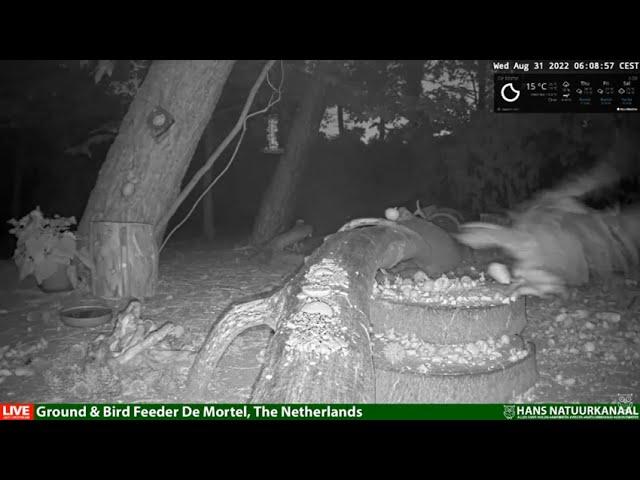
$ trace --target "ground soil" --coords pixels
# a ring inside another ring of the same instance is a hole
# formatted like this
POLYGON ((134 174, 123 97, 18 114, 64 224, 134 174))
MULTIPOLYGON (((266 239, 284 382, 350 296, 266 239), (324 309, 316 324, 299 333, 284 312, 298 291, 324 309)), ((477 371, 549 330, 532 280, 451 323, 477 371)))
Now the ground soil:
MULTIPOLYGON (((0 264, 0 402, 163 402, 182 401, 179 395, 193 356, 167 362, 137 361, 118 372, 83 370, 83 357, 89 344, 98 334, 111 332, 112 324, 91 328, 72 328, 61 323, 58 313, 62 307, 95 302, 89 295, 76 292, 45 294, 31 281, 18 282, 16 267, 8 259, 0 264)), ((528 323, 523 335, 536 344, 539 379, 534 387, 515 398, 514 402, 617 402, 620 395, 632 394, 633 401, 640 399, 640 288, 636 277, 618 276, 606 284, 598 282, 573 290, 570 300, 527 298, 528 323)), ((160 278, 156 296, 144 301, 142 317, 159 326, 169 321, 185 328, 178 347, 184 351, 195 352, 222 311, 232 303, 272 290, 282 284, 284 278, 300 265, 300 255, 276 255, 266 261, 241 248, 218 248, 199 242, 183 242, 170 245, 161 253, 160 278)), ((229 348, 213 376, 216 387, 209 401, 219 403, 239 403, 248 401, 252 386, 260 371, 262 356, 271 334, 267 328, 255 328, 238 337, 229 348)))

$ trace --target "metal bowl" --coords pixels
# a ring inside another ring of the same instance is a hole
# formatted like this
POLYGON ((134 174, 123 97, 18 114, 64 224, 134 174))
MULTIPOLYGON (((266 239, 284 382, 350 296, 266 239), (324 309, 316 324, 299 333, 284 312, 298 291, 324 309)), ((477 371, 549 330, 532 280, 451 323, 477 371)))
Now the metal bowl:
POLYGON ((60 318, 62 322, 69 326, 76 327, 95 327, 103 324, 111 320, 113 313, 113 309, 100 305, 88 305, 84 306, 78 306, 65 309, 60 312, 60 318))

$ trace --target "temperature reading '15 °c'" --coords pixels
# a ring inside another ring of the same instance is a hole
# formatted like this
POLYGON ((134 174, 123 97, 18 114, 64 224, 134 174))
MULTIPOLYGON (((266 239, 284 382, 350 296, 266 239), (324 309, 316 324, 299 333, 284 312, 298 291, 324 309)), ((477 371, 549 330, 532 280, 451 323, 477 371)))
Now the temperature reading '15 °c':
POLYGON ((526 85, 526 89, 529 91, 533 91, 540 90, 544 91, 551 90, 555 89, 555 83, 551 82, 527 82, 526 85))

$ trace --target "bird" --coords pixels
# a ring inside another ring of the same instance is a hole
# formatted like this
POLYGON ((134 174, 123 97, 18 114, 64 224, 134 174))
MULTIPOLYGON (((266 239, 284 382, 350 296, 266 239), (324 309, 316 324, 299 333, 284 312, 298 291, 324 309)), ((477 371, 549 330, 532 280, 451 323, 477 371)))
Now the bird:
POLYGON ((582 200, 586 195, 619 182, 621 175, 611 162, 601 161, 584 173, 569 179, 554 188, 540 192, 531 199, 509 212, 512 222, 510 227, 483 222, 470 222, 461 225, 460 232, 454 235, 460 242, 476 249, 500 247, 513 257, 512 274, 514 282, 510 292, 514 297, 529 295, 545 298, 555 295, 567 298, 569 286, 577 286, 586 284, 595 277, 608 278, 613 272, 625 272, 639 264, 640 228, 640 204, 624 208, 601 210, 591 208, 582 200))

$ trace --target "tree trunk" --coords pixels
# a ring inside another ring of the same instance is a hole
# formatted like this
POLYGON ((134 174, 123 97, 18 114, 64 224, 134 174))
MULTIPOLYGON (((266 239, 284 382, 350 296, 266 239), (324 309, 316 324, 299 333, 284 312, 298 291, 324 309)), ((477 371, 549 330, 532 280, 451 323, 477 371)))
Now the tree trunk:
MULTIPOLYGON (((204 236, 207 241, 212 241, 215 235, 214 222, 214 210, 213 189, 211 189, 202 200, 202 208, 203 232, 204 236)), ((204 131, 202 150, 205 163, 216 147, 216 140, 215 130, 211 122, 204 131)), ((203 177, 203 189, 210 185, 214 179, 213 168, 207 171, 203 177)))
POLYGON ((376 271, 380 268, 390 268, 404 260, 412 259, 431 275, 437 275, 456 267, 461 257, 449 257, 449 264, 442 262, 455 242, 444 231, 420 218, 398 223, 386 221, 383 226, 375 226, 337 233, 329 237, 307 260, 304 267, 287 282, 283 288, 271 296, 236 305, 225 314, 209 333, 192 366, 185 391, 185 402, 207 400, 210 379, 218 362, 235 337, 247 329, 266 324, 275 332, 267 349, 265 365, 253 391, 251 401, 257 403, 373 403, 375 399, 375 383, 369 329, 370 298, 376 271), (442 242, 440 235, 446 235, 449 241, 442 242))
POLYGON ((12 218, 19 219, 22 211, 22 188, 24 172, 24 163, 26 159, 23 154, 23 150, 20 146, 18 152, 14 160, 14 164, 11 205, 11 212, 12 218))
MULTIPOLYGON (((79 234, 86 239, 91 221, 137 222, 155 225, 178 195, 183 177, 235 61, 229 60, 185 61, 162 60, 154 62, 123 120, 118 134, 99 173, 98 180, 91 194, 79 227, 79 234), (151 115, 156 107, 161 107, 176 121, 168 130, 158 137, 154 136, 150 127, 151 115)), ((155 231, 156 242, 161 241, 164 231, 155 231)))
POLYGON ((155 295, 155 291, 158 275, 158 256, 157 247, 153 237, 154 233, 152 225, 133 223, 96 222, 91 224, 90 233, 90 242, 101 246, 93 250, 92 262, 95 268, 92 277, 92 291, 96 296, 107 299, 117 299, 131 297, 141 299, 155 295))
POLYGON ((379 141, 384 141, 385 137, 385 122, 383 118, 381 116, 378 124, 379 136, 379 141))
POLYGON ((293 219, 296 192, 309 157, 309 150, 313 142, 317 137, 325 109, 325 96, 327 85, 323 74, 324 70, 323 62, 321 62, 310 84, 307 92, 294 119, 285 147, 285 152, 279 162, 273 177, 263 197, 253 230, 252 241, 255 245, 262 245, 291 226, 293 219))
POLYGON ((478 60, 478 68, 477 77, 478 93, 477 110, 482 111, 486 110, 487 84, 487 68, 488 60, 478 60))
POLYGON ((341 137, 343 136, 345 132, 344 119, 344 111, 342 106, 338 104, 337 108, 337 112, 338 128, 339 136, 341 137))
POLYGON ((405 90, 406 94, 412 101, 406 116, 409 122, 409 128, 418 128, 420 124, 419 120, 421 116, 420 112, 418 110, 418 106, 423 90, 422 81, 424 77, 424 60, 412 60, 407 62, 406 67, 406 83, 405 90))

